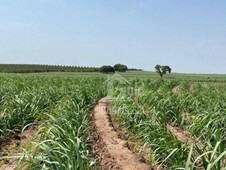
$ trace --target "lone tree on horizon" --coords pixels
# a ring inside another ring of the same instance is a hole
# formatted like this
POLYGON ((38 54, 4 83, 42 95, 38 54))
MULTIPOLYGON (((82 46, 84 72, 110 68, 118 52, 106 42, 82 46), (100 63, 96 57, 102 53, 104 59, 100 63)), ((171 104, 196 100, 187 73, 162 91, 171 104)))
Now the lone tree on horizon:
POLYGON ((172 70, 169 66, 165 65, 167 66, 162 66, 157 64, 155 67, 156 72, 161 76, 162 79, 163 75, 167 73, 167 72, 171 73, 172 70))

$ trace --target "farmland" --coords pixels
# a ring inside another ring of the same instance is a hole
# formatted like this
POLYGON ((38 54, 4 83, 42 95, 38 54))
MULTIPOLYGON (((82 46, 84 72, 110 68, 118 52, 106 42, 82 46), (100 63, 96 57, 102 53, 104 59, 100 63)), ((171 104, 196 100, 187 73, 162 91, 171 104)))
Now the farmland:
POLYGON ((147 160, 152 164, 162 165, 166 169, 186 168, 187 169, 220 169, 226 166, 226 153, 225 149, 226 139, 225 127, 226 118, 225 109, 226 89, 225 85, 194 84, 192 90, 190 82, 178 81, 168 81, 158 80, 152 81, 148 80, 143 82, 138 80, 127 86, 139 88, 138 92, 125 94, 126 93, 119 93, 120 89, 120 83, 116 86, 112 103, 114 109, 116 114, 114 116, 121 126, 127 129, 131 134, 131 138, 134 138, 142 144, 140 152, 142 152, 142 147, 151 151, 147 153, 147 160), (173 92, 172 90, 175 86, 180 87, 179 90, 173 92))
MULTIPOLYGON (((128 72, 121 75, 129 80, 126 85, 117 80, 113 81, 113 92, 104 107, 111 111, 110 118, 116 131, 120 129, 126 137, 120 137, 127 143, 133 143, 133 147, 128 148, 147 164, 155 169, 208 169, 218 170, 226 168, 226 107, 225 103, 226 97, 226 86, 222 83, 208 83, 215 80, 224 82, 224 76, 198 75, 179 78, 175 75, 164 79, 158 79, 155 74, 151 78, 146 72, 128 72)), ((68 74, 62 73, 50 73, 46 74, 4 74, 0 75, 1 80, 0 85, 0 144, 1 148, 0 155, 0 166, 6 168, 9 164, 19 169, 65 169, 72 170, 101 169, 100 154, 92 147, 97 139, 96 135, 95 122, 92 117, 92 109, 99 100, 107 95, 108 90, 106 84, 107 76, 97 73, 68 74), (23 145, 19 141, 23 139, 23 134, 33 128, 30 141, 23 145), (11 146, 12 141, 16 141, 17 149, 11 146)), ((98 146, 102 150, 101 145, 98 146)))
POLYGON ((98 101, 98 99, 106 95, 103 87, 102 86, 103 78, 85 78, 66 76, 62 77, 54 76, 40 76, 24 75, 20 76, 14 75, 3 75, 1 78, 1 103, 0 110, 1 114, 0 125, 0 133, 1 139, 0 144, 3 149, 1 152, 1 163, 3 167, 11 158, 20 158, 21 162, 20 167, 27 169, 89 169, 92 165, 92 160, 87 158, 90 156, 88 142, 90 142, 89 137, 90 128, 89 125, 89 119, 90 107, 98 101), (29 126, 33 126, 37 129, 37 133, 33 134, 34 139, 33 143, 28 144, 26 148, 21 148, 21 152, 15 155, 10 149, 5 149, 4 144, 12 138, 18 138, 29 126))

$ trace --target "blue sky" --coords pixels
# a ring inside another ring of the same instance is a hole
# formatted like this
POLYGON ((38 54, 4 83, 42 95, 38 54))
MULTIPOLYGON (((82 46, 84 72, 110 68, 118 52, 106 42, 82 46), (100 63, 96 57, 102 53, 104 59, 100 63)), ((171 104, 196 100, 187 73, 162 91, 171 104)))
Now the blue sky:
POLYGON ((155 64, 170 65, 174 72, 195 73, 226 73, 226 0, 220 0, 215 1, 211 0, 14 0, 8 1, 0 1, 0 63, 20 63, 43 64, 71 65, 88 66, 99 66, 107 64, 112 65, 116 63, 122 63, 132 67, 141 68, 145 70, 154 70, 155 64))

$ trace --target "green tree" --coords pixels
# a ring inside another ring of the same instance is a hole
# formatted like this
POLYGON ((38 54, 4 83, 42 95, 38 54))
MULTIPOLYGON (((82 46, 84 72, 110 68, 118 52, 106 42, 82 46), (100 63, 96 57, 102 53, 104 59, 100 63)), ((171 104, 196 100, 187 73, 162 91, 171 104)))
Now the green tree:
POLYGON ((121 64, 115 64, 114 67, 115 71, 124 72, 129 69, 126 67, 128 66, 121 64))
POLYGON ((104 65, 105 66, 100 67, 99 71, 103 73, 114 73, 115 71, 115 70, 112 66, 108 66, 104 65))
POLYGON ((171 73, 172 69, 168 66, 166 66, 156 65, 155 68, 156 72, 162 77, 164 77, 162 76, 168 72, 169 73, 171 73))

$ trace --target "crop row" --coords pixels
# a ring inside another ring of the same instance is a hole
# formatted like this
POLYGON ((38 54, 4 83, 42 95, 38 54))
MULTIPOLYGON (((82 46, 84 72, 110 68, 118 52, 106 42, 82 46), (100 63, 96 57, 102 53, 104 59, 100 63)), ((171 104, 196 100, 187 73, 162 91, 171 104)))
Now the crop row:
POLYGON ((185 169, 198 169, 202 168, 207 169, 220 169, 226 166, 225 158, 226 160, 226 136, 225 131, 226 113, 225 111, 226 107, 224 102, 226 98, 226 87, 204 84, 194 84, 194 90, 191 91, 189 82, 177 81, 165 81, 161 80, 149 81, 151 80, 145 81, 136 80, 127 85, 126 89, 119 83, 115 83, 114 94, 111 101, 115 111, 115 119, 125 128, 133 134, 132 136, 142 143, 142 145, 151 150, 149 157, 150 164, 157 164, 169 169, 174 169, 178 168, 185 169), (192 147, 187 143, 176 139, 167 129, 167 123, 183 130, 189 130, 197 142, 192 147), (177 85, 179 85, 179 91, 175 93, 171 90, 177 85), (126 92, 129 88, 131 92, 127 93, 126 92), (190 116, 185 117, 185 113, 190 116))
POLYGON ((26 149, 20 156, 20 165, 22 169, 25 165, 27 169, 66 169, 70 170, 81 169, 89 169, 95 165, 95 160, 90 158, 90 154, 91 154, 89 142, 91 142, 89 120, 90 119, 89 115, 91 106, 96 103, 99 99, 105 95, 105 90, 102 83, 104 79, 100 78, 88 78, 69 76, 58 76, 50 75, 46 76, 20 75, 12 75, 8 76, 2 75, 0 85, 0 136, 1 138, 0 145, 4 144, 11 135, 24 131, 28 126, 32 124, 36 126, 38 133, 33 135, 39 137, 32 144, 32 146, 26 149))

